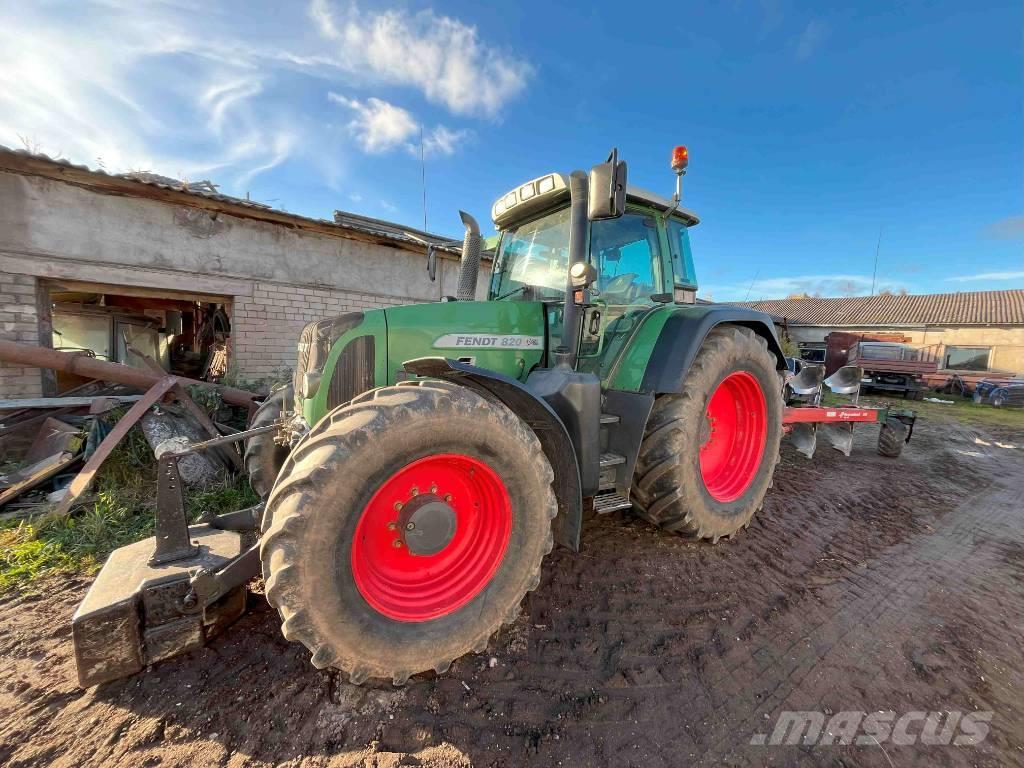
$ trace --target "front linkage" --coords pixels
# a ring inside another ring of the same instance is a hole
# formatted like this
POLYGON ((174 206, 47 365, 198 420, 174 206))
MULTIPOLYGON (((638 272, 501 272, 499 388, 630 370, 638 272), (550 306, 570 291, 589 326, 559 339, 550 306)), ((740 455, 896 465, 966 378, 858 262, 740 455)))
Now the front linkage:
POLYGON ((85 688, 134 674, 150 664, 200 647, 244 614, 247 582, 259 575, 260 565, 257 538, 263 504, 221 515, 204 515, 196 525, 188 525, 177 461, 186 455, 245 440, 281 428, 276 423, 198 443, 183 450, 162 455, 158 461, 158 485, 155 536, 114 551, 71 620, 79 683, 85 688))

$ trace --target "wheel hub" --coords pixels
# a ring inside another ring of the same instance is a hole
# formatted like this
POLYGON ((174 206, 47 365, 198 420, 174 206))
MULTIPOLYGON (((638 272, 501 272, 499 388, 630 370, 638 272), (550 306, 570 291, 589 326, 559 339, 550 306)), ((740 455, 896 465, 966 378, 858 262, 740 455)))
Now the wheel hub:
POLYGON ((502 480, 488 464, 477 458, 461 454, 436 454, 421 458, 395 470, 377 489, 360 515, 351 548, 350 567, 357 589, 371 607, 393 620, 412 622, 427 621, 456 611, 486 588, 502 562, 512 531, 511 498, 502 480))
POLYGON ((767 410, 765 396, 756 378, 747 371, 739 370, 727 375, 710 395, 699 434, 700 446, 699 458, 701 475, 707 492, 715 501, 723 503, 731 502, 743 495, 753 482, 761 465, 768 432, 767 410))
POLYGON ((440 497, 431 493, 417 496, 403 507, 398 519, 402 542, 413 556, 428 556, 436 554, 443 550, 454 538, 457 526, 457 516, 455 510, 440 497))

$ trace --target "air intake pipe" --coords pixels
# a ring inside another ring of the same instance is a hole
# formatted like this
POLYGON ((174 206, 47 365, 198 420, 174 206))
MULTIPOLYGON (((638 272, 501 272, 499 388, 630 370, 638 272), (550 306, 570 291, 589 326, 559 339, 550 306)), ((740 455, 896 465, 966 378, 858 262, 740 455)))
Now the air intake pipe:
POLYGON ((479 226, 474 217, 464 211, 460 211, 460 217, 466 229, 462 250, 461 263, 456 298, 460 301, 471 301, 475 298, 481 255, 481 240, 479 226))

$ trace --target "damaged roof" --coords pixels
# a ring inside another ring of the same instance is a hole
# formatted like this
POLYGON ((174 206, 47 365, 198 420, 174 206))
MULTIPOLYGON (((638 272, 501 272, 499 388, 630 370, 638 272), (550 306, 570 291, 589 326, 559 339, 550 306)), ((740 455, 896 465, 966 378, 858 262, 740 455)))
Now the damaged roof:
POLYGON ((1024 289, 916 295, 885 294, 868 297, 830 298, 803 298, 735 303, 785 319, 791 325, 826 326, 830 327, 847 326, 861 327, 872 326, 961 325, 1024 325, 1024 289))
POLYGON ((101 193, 139 197, 183 204, 319 233, 421 251, 430 243, 446 254, 459 255, 460 247, 448 238, 388 222, 336 210, 334 220, 312 218, 274 208, 266 204, 221 193, 211 181, 187 182, 147 171, 114 174, 43 154, 13 149, 0 145, 0 170, 27 175, 34 175, 66 181, 101 193))

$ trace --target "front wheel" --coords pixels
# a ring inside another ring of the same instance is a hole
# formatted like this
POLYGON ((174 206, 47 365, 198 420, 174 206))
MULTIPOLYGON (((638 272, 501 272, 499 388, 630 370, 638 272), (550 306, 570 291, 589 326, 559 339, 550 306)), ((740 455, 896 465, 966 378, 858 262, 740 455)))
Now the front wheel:
POLYGON ((685 379, 680 394, 662 395, 656 400, 639 450, 633 494, 635 506, 643 518, 668 530, 714 542, 745 527, 762 504, 779 457, 783 403, 779 390, 775 356, 768 350, 766 341, 748 328, 726 324, 709 332, 685 379))
POLYGON ((483 650, 490 635, 503 623, 514 620, 524 595, 539 584, 541 560, 552 548, 551 520, 557 512, 552 470, 534 433, 509 409, 455 384, 428 381, 371 390, 330 413, 295 446, 266 505, 266 531, 260 548, 268 600, 282 615, 284 636, 309 648, 314 666, 344 669, 355 684, 370 678, 387 678, 400 685, 418 671, 445 671, 453 660, 472 650, 483 650))
MULTIPOLYGON (((269 495, 280 470, 288 456, 289 448, 276 443, 274 432, 265 432, 252 437, 245 443, 244 464, 251 486, 261 500, 265 500, 269 495)), ((280 419, 283 412, 293 405, 294 393, 292 386, 288 385, 270 395, 257 409, 248 427, 252 429, 271 425, 280 419)))

